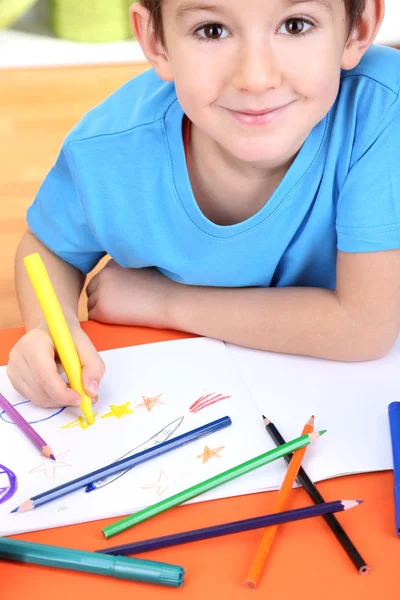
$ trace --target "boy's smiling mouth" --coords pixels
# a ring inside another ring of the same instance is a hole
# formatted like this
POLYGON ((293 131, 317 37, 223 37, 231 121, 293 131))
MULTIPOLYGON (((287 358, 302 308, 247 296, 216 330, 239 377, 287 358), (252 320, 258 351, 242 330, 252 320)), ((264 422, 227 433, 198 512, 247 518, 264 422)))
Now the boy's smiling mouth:
POLYGON ((280 116, 285 109, 291 105, 295 101, 291 101, 287 103, 279 106, 257 110, 246 108, 238 110, 236 109, 225 108, 226 111, 239 122, 245 125, 263 125, 268 124, 280 116))

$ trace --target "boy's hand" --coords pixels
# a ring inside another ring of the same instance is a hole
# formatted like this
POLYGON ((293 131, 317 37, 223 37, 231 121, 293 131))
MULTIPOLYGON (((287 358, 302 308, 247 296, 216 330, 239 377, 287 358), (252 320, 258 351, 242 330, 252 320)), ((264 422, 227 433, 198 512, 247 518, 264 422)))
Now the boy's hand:
MULTIPOLYGON (((25 397, 41 407, 78 406, 81 402, 81 396, 66 384, 59 373, 62 369, 55 361, 56 354, 54 344, 46 327, 38 327, 31 330, 20 339, 11 351, 7 368, 7 373, 14 388, 25 397)), ((82 379, 85 391, 92 398, 93 402, 97 402, 97 389, 105 369, 104 364, 90 340, 78 324, 69 328, 83 367, 82 374, 82 379)))
POLYGON ((174 289, 179 285, 166 277, 153 268, 131 269, 122 268, 111 259, 107 264, 89 283, 87 287, 89 318, 95 320, 107 323, 145 326, 157 328, 165 328, 172 327, 171 320, 168 313, 168 305, 174 289))

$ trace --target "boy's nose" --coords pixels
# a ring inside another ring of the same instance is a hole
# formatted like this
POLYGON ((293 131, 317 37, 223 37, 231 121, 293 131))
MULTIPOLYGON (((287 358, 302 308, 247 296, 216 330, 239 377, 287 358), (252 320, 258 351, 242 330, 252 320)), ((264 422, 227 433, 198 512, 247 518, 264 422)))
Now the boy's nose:
POLYGON ((277 88, 281 85, 282 76, 278 61, 272 49, 263 44, 262 46, 250 43, 241 48, 233 74, 232 83, 236 90, 254 93, 261 93, 270 88, 277 88))

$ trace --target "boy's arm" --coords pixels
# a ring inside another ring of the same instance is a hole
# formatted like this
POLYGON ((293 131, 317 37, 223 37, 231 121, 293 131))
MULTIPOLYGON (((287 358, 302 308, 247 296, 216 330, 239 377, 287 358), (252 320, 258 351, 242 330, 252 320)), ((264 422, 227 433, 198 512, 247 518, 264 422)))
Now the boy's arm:
POLYGON ((43 260, 68 323, 78 324, 78 302, 86 277, 78 270, 55 255, 28 230, 20 241, 16 254, 15 263, 15 276, 17 296, 24 324, 27 331, 41 325, 45 326, 46 322, 38 302, 33 288, 24 265, 23 258, 29 254, 39 252, 43 260))
POLYGON ((67 322, 82 365, 82 381, 86 392, 96 401, 98 385, 104 373, 104 364, 90 340, 80 327, 78 316, 78 300, 86 277, 75 268, 56 256, 28 230, 24 235, 17 249, 15 264, 16 287, 20 308, 27 333, 20 338, 10 353, 7 371, 10 380, 15 389, 24 396, 38 405, 46 407, 77 405, 81 404, 81 397, 79 393, 68 387, 59 374, 55 360, 55 349, 39 304, 25 268, 23 258, 29 254, 39 252, 47 269, 67 322))
POLYGON ((395 342, 400 328, 400 249, 369 253, 338 253, 337 270, 337 291, 314 288, 206 288, 174 284, 170 294, 170 327, 224 340, 232 343, 270 351, 311 356, 336 360, 355 361, 376 359, 386 354, 395 342))

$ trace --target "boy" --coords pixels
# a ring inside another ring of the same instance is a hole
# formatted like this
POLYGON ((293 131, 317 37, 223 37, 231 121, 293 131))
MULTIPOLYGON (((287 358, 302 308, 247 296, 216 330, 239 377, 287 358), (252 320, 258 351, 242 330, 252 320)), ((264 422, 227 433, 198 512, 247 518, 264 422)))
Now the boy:
POLYGON ((383 18, 384 0, 247 0, 245 7, 240 0, 143 0, 131 8, 132 27, 153 69, 133 79, 82 119, 66 139, 54 168, 50 171, 27 215, 29 229, 19 245, 16 258, 17 292, 27 332, 11 352, 7 371, 16 390, 42 406, 80 404, 78 394, 66 386, 57 372, 53 346, 24 269, 22 257, 37 250, 42 255, 61 302, 83 365, 82 382, 94 401, 105 366, 78 324, 77 307, 85 276, 107 252, 113 259, 88 285, 89 317, 100 321, 180 329, 255 348, 348 361, 371 360, 386 354, 398 336, 400 321, 400 52, 371 46, 383 18))

